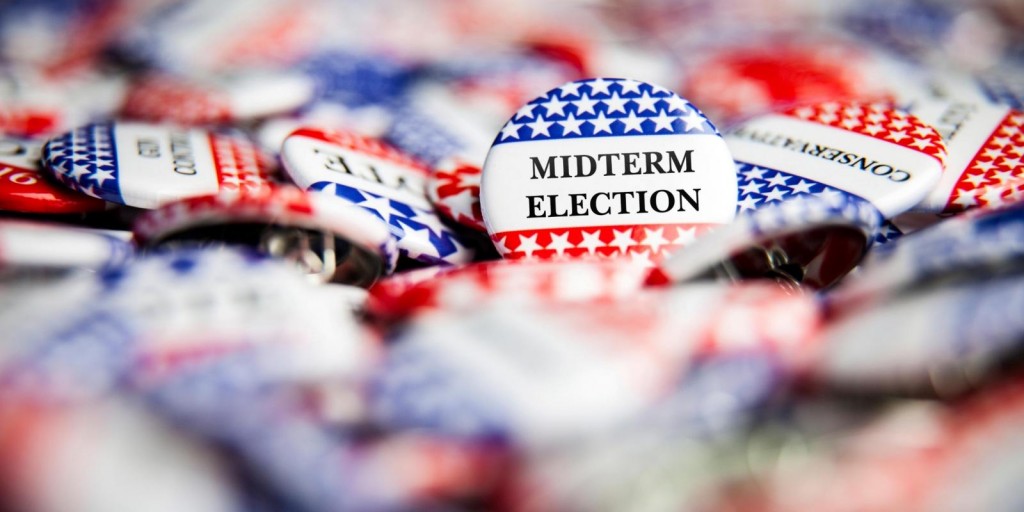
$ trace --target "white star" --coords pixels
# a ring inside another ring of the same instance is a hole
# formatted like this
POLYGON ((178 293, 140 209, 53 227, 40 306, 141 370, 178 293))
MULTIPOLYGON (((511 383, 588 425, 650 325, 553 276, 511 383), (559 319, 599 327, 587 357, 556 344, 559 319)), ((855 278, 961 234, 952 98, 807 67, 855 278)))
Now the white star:
POLYGON ((820 198, 827 204, 834 207, 839 206, 846 202, 846 198, 843 193, 831 188, 826 188, 817 196, 820 198))
POLYGON ((439 250, 430 238, 432 233, 430 229, 426 227, 419 229, 413 228, 410 226, 406 228, 404 234, 401 238, 401 248, 407 252, 408 256, 415 259, 425 255, 435 258, 440 258, 439 250))
POLYGON ((899 118, 889 123, 890 127, 903 131, 904 128, 908 127, 911 123, 905 119, 899 118))
POLYGON ((862 124, 858 119, 854 118, 845 118, 839 125, 849 130, 851 130, 862 124))
POLYGON ((624 133, 628 133, 631 131, 643 132, 642 123, 646 118, 639 118, 632 112, 630 112, 628 117, 618 119, 623 123, 625 128, 624 133))
POLYGON ((777 173, 767 180, 768 184, 775 187, 784 186, 788 186, 787 181, 788 177, 781 173, 777 173))
POLYGON ((613 82, 605 80, 602 78, 598 78, 588 83, 591 89, 591 95, 595 96, 599 94, 603 94, 607 95, 610 94, 609 89, 613 82))
POLYGON ((651 259, 653 252, 641 251, 637 251, 630 254, 630 264, 639 266, 643 268, 653 268, 655 265, 651 259))
POLYGON ((677 110, 681 112, 685 112, 690 110, 690 105, 687 101, 676 95, 669 96, 671 97, 664 98, 667 104, 666 112, 671 112, 677 110))
POLYGON ((591 123, 594 128, 593 132, 596 136, 597 133, 604 132, 612 133, 611 125, 614 119, 607 119, 603 113, 599 114, 597 118, 587 121, 591 123))
POLYGON ((572 82, 564 85, 559 88, 561 94, 561 98, 565 98, 573 96, 579 96, 579 87, 584 84, 577 82, 572 82))
POLYGON ((902 130, 892 131, 885 136, 885 138, 892 140, 897 143, 898 143, 904 139, 909 138, 908 134, 902 130))
POLYGON ((1008 145, 1011 143, 1011 139, 1008 137, 997 137, 992 139, 992 143, 993 143, 1000 147, 1008 145))
POLYGON ((880 132, 884 131, 884 129, 881 125, 877 124, 873 124, 865 126, 864 131, 872 135, 876 135, 880 132))
POLYGON ((926 126, 917 126, 913 131, 914 135, 918 137, 928 137, 934 134, 933 128, 926 126))
POLYGON ((509 121, 501 131, 501 140, 504 140, 508 138, 513 137, 517 139, 519 138, 518 130, 522 125, 517 124, 509 121))
POLYGON ((536 233, 530 236, 519 235, 520 244, 516 250, 524 253, 526 257, 531 257, 535 251, 541 250, 544 248, 536 243, 538 234, 536 233))
POLYGON ((660 98, 653 98, 645 91, 641 97, 631 99, 638 105, 637 112, 642 113, 649 110, 652 112, 657 112, 656 104, 660 98))
POLYGON ((1020 158, 1012 159, 1004 156, 1001 165, 1008 167, 1012 169, 1015 168, 1020 167, 1022 163, 1020 158))
POLYGON ((967 182, 971 183, 973 187, 977 187, 986 182, 988 180, 984 174, 967 174, 961 178, 961 182, 967 182))
POLYGON ((766 171, 765 169, 754 166, 744 174, 750 179, 764 179, 764 175, 766 171))
POLYGON ((69 178, 78 183, 83 183, 83 175, 89 174, 89 170, 84 166, 76 165, 72 164, 70 172, 67 174, 69 178))
POLYGON ((578 120, 571 113, 565 118, 567 119, 558 122, 563 128, 563 135, 567 135, 570 133, 575 133, 581 135, 580 127, 585 121, 578 120))
POLYGON ((993 179, 1000 182, 1001 184, 1005 184, 1010 181, 1014 181, 1014 178, 1011 170, 1001 170, 996 172, 990 177, 993 179))
POLYGON ((103 170, 99 169, 94 173, 90 177, 97 186, 102 186, 105 181, 109 179, 114 179, 113 175, 113 171, 107 170, 103 170))
POLYGON ((826 112, 819 115, 818 118, 819 121, 826 124, 830 124, 838 120, 840 118, 833 113, 826 112))
POLYGON ((910 143, 910 146, 916 147, 922 150, 925 150, 933 145, 932 141, 922 138, 914 138, 914 142, 910 143))
POLYGON ((653 229, 643 228, 645 236, 642 244, 650 247, 652 252, 656 252, 663 246, 669 244, 668 240, 664 238, 664 229, 662 228, 653 229))
POLYGON ((739 188, 739 189, 743 195, 756 194, 761 194, 761 185, 758 184, 752 181, 743 186, 739 188))
POLYGON ((673 242, 674 244, 684 246, 692 242, 696 239, 696 228, 692 227, 685 229, 677 226, 677 236, 673 242))
POLYGON ((700 129, 704 121, 701 115, 696 112, 697 111, 690 109, 687 114, 680 118, 686 126, 685 130, 689 131, 697 129, 700 129))
POLYGON ((640 94, 640 88, 642 83, 638 81, 630 79, 625 79, 618 82, 622 89, 622 94, 627 94, 631 92, 638 94, 640 94))
POLYGON ((519 119, 525 117, 529 118, 533 117, 533 109, 538 105, 534 104, 526 104, 519 109, 514 115, 513 119, 519 119))
POLYGON ((562 256, 567 249, 574 248, 574 245, 568 241, 569 235, 568 231, 561 235, 551 234, 551 243, 547 247, 547 248, 555 251, 557 255, 562 256))
POLYGON ((577 115, 585 113, 596 114, 595 110, 595 106, 599 103, 599 101, 591 99, 591 97, 585 94, 583 94, 580 99, 572 102, 577 108, 577 115))
POLYGON ((401 212, 394 209, 391 205, 391 200, 385 197, 370 196, 364 195, 367 199, 358 203, 359 206, 371 209, 380 214, 383 218, 385 223, 390 223, 391 218, 394 217, 405 218, 405 215, 401 212))
POLYGON ((864 110, 857 106, 851 106, 843 109, 843 115, 850 117, 858 117, 864 114, 864 110))
POLYGON ((769 191, 763 194, 766 202, 781 201, 785 196, 785 192, 778 188, 774 188, 769 191))
POLYGON ((630 246, 631 247, 637 245, 635 241, 632 237, 633 228, 628 228, 624 230, 613 230, 613 241, 608 245, 618 248, 621 253, 625 254, 630 246))
POLYGON ((809 119, 814 116, 815 112, 813 108, 807 107, 803 107, 798 109, 794 112, 796 116, 804 119, 809 119))
POLYGON ((738 202, 738 207, 739 205, 741 211, 754 210, 757 206, 759 202, 757 199, 750 195, 749 195, 744 198, 738 202))
POLYGON ((958 191, 956 199, 952 202, 965 208, 969 208, 978 204, 973 191, 963 190, 958 191))
POLYGON ((798 183, 791 186, 794 193, 810 193, 810 189, 813 185, 809 182, 802 179, 799 179, 798 183))
POLYGON ((886 116, 877 111, 865 117, 868 121, 876 124, 880 123, 886 119, 886 116))
POLYGON ((995 162, 976 161, 971 168, 974 169, 979 169, 984 172, 987 172, 996 167, 995 162))
POLYGON ((600 239, 601 232, 599 230, 592 233, 585 231, 581 232, 583 240, 578 245, 579 248, 583 248, 587 250, 588 254, 595 254, 596 249, 605 245, 600 239))
POLYGON ((994 187, 986 188, 981 197, 988 205, 997 205, 1003 203, 1002 192, 1003 192, 1000 188, 994 187))
POLYGON ((673 116, 669 116, 665 113, 661 113, 656 117, 652 117, 648 119, 652 120, 655 124, 655 131, 666 130, 670 132, 674 131, 673 123, 675 122, 677 118, 673 116))
POLYGON ((544 107, 548 117, 555 116, 564 116, 564 108, 571 103, 568 102, 560 101, 554 93, 549 101, 541 104, 544 107))
POLYGON ((983 155, 994 160, 995 159, 1003 156, 1003 152, 999 149, 995 148, 991 148, 984 150, 983 155))
POLYGON ((621 98, 617 93, 613 93, 611 97, 605 100, 601 100, 607 105, 607 113, 610 114, 614 112, 619 112, 626 113, 625 105, 629 100, 621 98))
POLYGON ((531 128, 532 132, 531 138, 535 138, 542 134, 549 137, 550 137, 549 128, 553 123, 549 121, 546 121, 538 117, 537 120, 531 123, 527 123, 526 125, 531 128))

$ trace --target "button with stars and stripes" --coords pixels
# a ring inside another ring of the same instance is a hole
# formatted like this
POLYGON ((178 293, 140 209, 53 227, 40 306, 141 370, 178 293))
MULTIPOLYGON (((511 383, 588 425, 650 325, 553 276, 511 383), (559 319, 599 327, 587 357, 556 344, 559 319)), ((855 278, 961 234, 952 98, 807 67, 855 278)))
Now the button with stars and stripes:
POLYGON ((288 174, 302 188, 332 195, 342 200, 356 204, 385 222, 395 239, 400 255, 430 264, 460 264, 469 262, 473 255, 457 232, 443 223, 428 200, 425 191, 430 169, 381 140, 345 131, 314 128, 300 128, 286 138, 281 151, 281 159, 288 174))
POLYGON ((485 162, 480 189, 483 218, 497 250, 506 258, 550 258, 625 257, 648 265, 712 227, 732 221, 736 210, 736 173, 731 154, 717 130, 695 106, 667 89, 635 80, 597 78, 567 83, 533 100, 514 114, 497 135, 485 162))
POLYGON ((938 183, 917 209, 933 212, 955 212, 976 207, 992 207, 1024 200, 1024 113, 1001 105, 955 100, 950 101, 933 99, 916 101, 908 110, 922 119, 933 124, 943 135, 948 148, 945 171, 938 183))
POLYGON ((0 136, 0 210, 27 213, 54 214, 72 214, 104 210, 109 203, 71 190, 64 186, 53 182, 41 174, 40 163, 41 141, 0 136))
POLYGON ((946 146, 937 130, 914 116, 880 103, 828 102, 797 107, 752 118, 729 132, 724 138, 738 164, 751 166, 758 174, 741 185, 739 207, 741 211, 756 209, 762 203, 782 200, 789 194, 844 194, 869 202, 889 219, 912 208, 924 199, 941 177, 946 156, 946 146))
POLYGON ((166 204, 159 208, 145 212, 136 219, 133 228, 136 242, 145 247, 162 247, 178 245, 237 245, 257 249, 262 253, 290 261, 316 281, 369 286, 379 277, 394 270, 397 258, 397 250, 387 226, 373 215, 354 205, 319 194, 311 194, 291 185, 274 185, 255 192, 243 193, 228 191, 215 195, 194 197, 166 204))
POLYGON ((166 202, 192 197, 213 194, 223 190, 258 190, 269 185, 269 176, 275 169, 274 162, 250 141, 243 138, 195 129, 184 129, 166 125, 120 122, 90 124, 50 139, 43 148, 43 164, 59 181, 73 189, 104 200, 137 208, 152 209, 166 202))

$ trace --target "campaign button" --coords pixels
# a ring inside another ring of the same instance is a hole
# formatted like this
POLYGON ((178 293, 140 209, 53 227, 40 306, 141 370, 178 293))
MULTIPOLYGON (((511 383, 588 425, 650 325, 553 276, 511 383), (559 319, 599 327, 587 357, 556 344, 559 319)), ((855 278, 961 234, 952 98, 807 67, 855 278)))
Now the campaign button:
POLYGON ((321 195, 310 194, 291 186, 275 186, 248 193, 226 191, 216 195, 195 197, 169 203, 140 215, 133 227, 136 240, 145 247, 187 244, 209 244, 243 245, 273 256, 293 261, 298 267, 319 281, 369 286, 378 277, 394 269, 397 253, 389 230, 379 219, 359 207, 321 195))
MULTIPOLYGON (((726 141, 737 162, 777 170, 782 174, 779 180, 810 186, 820 184, 870 202, 888 219, 908 210, 920 202, 941 178, 947 149, 939 133, 916 117, 884 105, 854 102, 830 102, 799 107, 752 118, 727 134, 726 141)), ((773 185, 763 192, 774 192, 777 188, 773 185)))
POLYGON ((825 288, 835 283, 857 265, 876 236, 883 220, 877 210, 863 199, 834 192, 826 195, 805 195, 741 214, 734 222, 705 235, 683 250, 677 251, 663 261, 648 277, 648 283, 654 285, 715 278, 730 280, 755 279, 771 279, 787 287, 806 286, 815 289, 825 288))
POLYGON ((0 137, 0 210, 25 213, 56 214, 70 214, 104 210, 109 203, 69 189, 61 184, 50 181, 40 171, 40 158, 42 142, 8 137, 0 137))
POLYGON ((314 95, 314 85, 311 79, 298 74, 249 72, 202 80, 163 74, 143 77, 134 83, 127 93, 122 110, 124 116, 146 121, 166 121, 189 125, 224 123, 248 120, 289 112, 304 105, 314 95))
POLYGON ((152 209, 166 202, 190 197, 214 194, 221 190, 258 190, 269 185, 268 177, 274 169, 274 163, 252 143, 242 138, 195 129, 184 129, 163 125, 117 122, 90 124, 48 140, 43 149, 43 164, 59 181, 73 189, 104 200, 139 208, 152 209))
POLYGON ((66 226, 59 224, 12 220, 0 220, 0 269, 62 269, 79 268, 96 269, 115 268, 125 263, 133 254, 132 246, 126 238, 115 232, 66 226))
POLYGON ((948 150, 946 169, 938 183, 916 209, 933 212, 955 212, 976 207, 990 207, 1024 200, 1024 113, 1003 106, 987 104, 983 102, 927 100, 914 103, 908 110, 918 117, 935 126, 944 137, 948 150))
POLYGON ((597 78, 568 83, 527 103, 505 124, 488 153, 481 181, 481 207, 486 226, 497 249, 506 258, 535 258, 628 257, 648 264, 711 228, 731 221, 736 211, 736 172, 730 152, 715 127, 691 103, 661 87, 633 80, 597 78))
POLYGON ((281 158, 285 168, 293 180, 302 188, 332 195, 347 202, 359 205, 387 224, 402 256, 431 264, 459 264, 469 262, 473 253, 461 239, 458 233, 443 223, 427 199, 426 192, 429 169, 383 141, 349 132, 303 127, 287 137, 282 147, 281 158))

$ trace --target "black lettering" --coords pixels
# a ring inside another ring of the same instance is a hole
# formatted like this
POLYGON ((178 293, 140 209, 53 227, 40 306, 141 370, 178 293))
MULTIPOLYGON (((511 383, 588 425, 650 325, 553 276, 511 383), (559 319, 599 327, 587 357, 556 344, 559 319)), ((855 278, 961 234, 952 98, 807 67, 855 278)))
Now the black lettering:
POLYGON ((895 170, 889 177, 888 179, 895 182, 905 182, 910 178, 910 174, 906 171, 900 170, 895 170), (896 178, 897 175, 902 175, 901 179, 896 178))
POLYGON ((620 157, 623 155, 615 153, 615 154, 598 154, 598 160, 604 159, 606 168, 605 172, 605 176, 614 176, 612 165, 612 159, 616 157, 620 157))
POLYGON ((586 209, 586 205, 584 204, 584 200, 588 195, 584 193, 573 193, 569 194, 571 210, 570 211, 569 216, 585 216, 589 213, 586 209))
POLYGON ((607 208, 602 212, 599 211, 596 205, 596 200, 598 196, 603 196, 607 198, 609 197, 609 194, 604 192, 600 192, 593 195, 590 200, 590 211, 597 215, 601 216, 610 214, 610 207, 607 208))
POLYGON ((547 216, 542 212, 538 213, 538 209, 540 208, 540 201, 543 196, 539 195, 527 195, 528 205, 529 210, 528 214, 528 218, 543 218, 547 216))
MULTIPOLYGON (((530 179, 555 178, 554 161, 555 157, 552 156, 547 159, 546 165, 542 167, 537 157, 530 157, 533 167, 533 173, 530 179)), ((351 174, 351 172, 347 170, 347 165, 345 170, 351 174)))
POLYGON ((669 157, 669 172, 673 173, 688 172, 695 172, 692 168, 692 156, 693 150, 685 150, 682 160, 678 159, 675 151, 668 151, 667 153, 669 157))
POLYGON ((669 190, 657 190, 652 193, 650 201, 652 209, 660 213, 664 213, 672 210, 675 205, 675 199, 669 190), (668 204, 663 208, 659 206, 659 195, 662 194, 667 197, 668 204))
POLYGON ((646 170, 643 174, 653 174, 653 169, 656 169, 658 173, 662 174, 667 172, 662 167, 660 163, 663 156, 658 152, 644 152, 646 170))
POLYGON ((576 155, 575 157, 577 170, 576 171, 576 177, 588 177, 594 175, 596 172, 596 160, 592 157, 588 155, 576 155), (584 167, 583 163, 584 159, 588 162, 588 168, 589 172, 584 172, 584 167))
POLYGON ((636 159, 639 155, 639 153, 623 153, 625 164, 625 168, 623 172, 624 175, 634 175, 641 174, 640 170, 634 170, 636 167, 636 159))
POLYGON ((637 195, 638 199, 638 207, 639 205, 638 213, 648 213, 646 206, 646 190, 639 190, 635 191, 637 195))
POLYGON ((677 189, 679 196, 679 212, 685 211, 683 203, 684 201, 690 204, 694 211, 700 211, 699 200, 699 196, 700 188, 693 188, 693 197, 683 189, 677 189))
POLYGON ((557 212, 557 195, 552 194, 547 196, 549 201, 549 212, 548 217, 564 217, 568 216, 568 212, 562 211, 561 213, 557 212))

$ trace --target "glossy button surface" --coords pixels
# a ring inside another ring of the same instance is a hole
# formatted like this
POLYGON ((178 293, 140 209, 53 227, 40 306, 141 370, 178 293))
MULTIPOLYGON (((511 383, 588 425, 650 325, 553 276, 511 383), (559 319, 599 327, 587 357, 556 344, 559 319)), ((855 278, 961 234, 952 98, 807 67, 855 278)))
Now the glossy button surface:
POLYGON ((649 263, 673 248, 685 245, 697 234, 733 219, 736 205, 736 173, 730 153, 717 130, 695 106, 664 88, 632 80, 596 78, 565 84, 524 105, 505 125, 496 138, 485 163, 481 186, 481 207, 486 226, 499 252, 507 258, 606 257, 628 257, 649 263))

